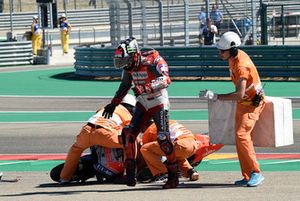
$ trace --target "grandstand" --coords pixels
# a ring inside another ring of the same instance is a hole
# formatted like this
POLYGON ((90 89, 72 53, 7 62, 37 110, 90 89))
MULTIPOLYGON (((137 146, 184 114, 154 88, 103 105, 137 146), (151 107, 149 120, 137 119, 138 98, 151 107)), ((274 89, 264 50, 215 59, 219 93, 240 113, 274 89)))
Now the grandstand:
MULTIPOLYGON (((57 1, 58 13, 62 13, 67 12, 69 21, 73 26, 71 37, 71 43, 75 44, 94 43, 101 43, 107 45, 111 43, 112 21, 113 17, 110 8, 111 2, 118 2, 120 8, 117 24, 119 35, 117 39, 124 38, 129 36, 128 8, 124 0, 120 1, 110 0, 97 0, 96 6, 89 5, 89 1, 83 0, 69 0, 65 12, 64 8, 63 1, 57 1)), ((198 45, 197 41, 197 37, 199 30, 198 14, 202 6, 205 6, 205 0, 201 1, 193 0, 186 1, 189 3, 187 14, 187 18, 188 30, 185 23, 184 0, 162 0, 163 6, 163 14, 162 18, 163 22, 164 41, 164 45, 182 45, 186 44, 186 37, 189 40, 188 45, 198 45), (188 38, 184 35, 187 30, 188 38)), ((209 8, 211 8, 211 4, 216 3, 224 15, 224 22, 221 28, 221 32, 229 30, 233 30, 241 33, 243 37, 247 37, 247 30, 250 28, 245 29, 245 20, 249 19, 253 22, 252 15, 252 9, 256 12, 255 20, 257 33, 260 34, 260 19, 259 15, 260 0, 216 0, 210 2, 209 8), (251 3, 255 2, 255 8, 251 3)), ((147 38, 147 40, 142 40, 149 45, 160 45, 159 18, 159 9, 157 1, 153 0, 142 1, 138 0, 130 0, 132 7, 132 33, 140 39, 147 38), (144 3, 145 8, 142 7, 144 3)), ((14 1, 14 5, 12 18, 13 28, 18 40, 23 40, 22 35, 29 29, 31 22, 31 16, 37 13, 36 0, 21 0, 14 1)), ((0 37, 4 36, 10 29, 9 0, 0 0, 0 6, 3 1, 2 12, 0 15, 0 37)), ((284 11, 286 15, 300 10, 300 5, 291 5, 294 4, 299 4, 299 0, 262 0, 263 3, 272 4, 290 4, 284 7, 284 11)), ((47 35, 47 39, 51 39, 53 44, 59 43, 57 30, 46 29, 47 35)), ((274 14, 281 15, 281 7, 275 7, 268 10, 268 19, 270 22, 274 14)))

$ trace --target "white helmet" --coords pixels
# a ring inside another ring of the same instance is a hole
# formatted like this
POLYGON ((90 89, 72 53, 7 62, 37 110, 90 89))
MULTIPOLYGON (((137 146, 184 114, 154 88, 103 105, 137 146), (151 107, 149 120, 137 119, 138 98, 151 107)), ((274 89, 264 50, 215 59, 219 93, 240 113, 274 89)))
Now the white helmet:
POLYGON ((59 16, 62 18, 66 18, 66 15, 64 13, 59 16))
POLYGON ((241 45, 241 40, 239 36, 239 35, 234 32, 230 31, 226 32, 221 36, 219 41, 216 46, 218 49, 223 50, 228 50, 232 48, 237 47, 241 45))
POLYGON ((34 19, 38 19, 38 16, 37 15, 33 15, 32 19, 33 18, 34 19))
POLYGON ((133 95, 129 94, 128 94, 123 98, 121 103, 129 104, 130 105, 134 107, 135 107, 136 103, 136 99, 133 95))

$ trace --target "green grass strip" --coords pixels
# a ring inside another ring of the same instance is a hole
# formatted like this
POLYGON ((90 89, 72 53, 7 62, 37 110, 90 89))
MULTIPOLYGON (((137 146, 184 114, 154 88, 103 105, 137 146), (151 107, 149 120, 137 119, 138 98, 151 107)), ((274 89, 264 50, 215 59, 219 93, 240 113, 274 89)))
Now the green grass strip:
MULTIPOLYGON (((67 68, 63 68, 47 70, 39 70, 16 72, 4 72, 0 73, 0 95, 41 96, 113 96, 120 84, 119 80, 114 81, 92 80, 85 80, 75 79, 74 74, 75 70, 72 66, 67 68)), ((199 80, 195 81, 172 81, 171 85, 168 88, 169 96, 198 96, 200 90, 208 89, 218 93, 228 93, 234 91, 234 84, 230 81, 206 81, 199 80)), ((300 82, 294 82, 284 81, 280 82, 264 81, 266 84, 264 88, 266 95, 270 96, 283 97, 299 96, 299 90, 300 82)))
MULTIPOLYGON (((300 160, 292 160, 282 159, 272 160, 267 159, 263 160, 258 160, 262 171, 300 171, 300 160)), ((233 160, 223 159, 221 160, 214 160, 202 161, 200 165, 195 168, 199 171, 240 171, 240 167, 239 162, 238 160, 233 160)))
MULTIPOLYGON (((2 160, 0 163, 0 171, 4 172, 17 171, 49 171, 55 166, 64 162, 63 160, 2 160)), ((264 160, 259 160, 260 166, 263 171, 300 171, 300 159, 282 159, 272 160, 266 159, 264 160)), ((234 160, 222 159, 220 160, 210 160, 204 161, 198 166, 195 168, 199 171, 240 171, 239 160, 234 160)))

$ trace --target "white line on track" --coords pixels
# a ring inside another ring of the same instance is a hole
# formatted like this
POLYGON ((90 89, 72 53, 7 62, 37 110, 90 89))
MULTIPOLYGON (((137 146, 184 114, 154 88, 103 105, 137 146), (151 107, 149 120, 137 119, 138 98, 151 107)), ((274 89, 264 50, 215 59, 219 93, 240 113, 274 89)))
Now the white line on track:
POLYGON ((9 165, 19 164, 22 163, 27 163, 31 161, 27 160, 24 160, 24 161, 10 162, 4 163, 0 163, 0 166, 9 165))
POLYGON ((269 165, 278 164, 291 163, 300 162, 300 159, 295 159, 297 160, 291 160, 279 161, 273 162, 263 163, 260 165, 269 165))

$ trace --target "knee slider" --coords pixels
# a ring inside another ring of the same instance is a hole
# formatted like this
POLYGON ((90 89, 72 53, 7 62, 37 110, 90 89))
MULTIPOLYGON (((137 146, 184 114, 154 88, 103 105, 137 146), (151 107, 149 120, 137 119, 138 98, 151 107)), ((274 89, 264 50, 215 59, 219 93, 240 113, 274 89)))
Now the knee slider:
POLYGON ((157 140, 159 144, 161 149, 166 155, 170 155, 173 151, 173 145, 168 134, 169 133, 163 132, 158 132, 157 140))

